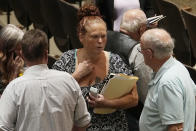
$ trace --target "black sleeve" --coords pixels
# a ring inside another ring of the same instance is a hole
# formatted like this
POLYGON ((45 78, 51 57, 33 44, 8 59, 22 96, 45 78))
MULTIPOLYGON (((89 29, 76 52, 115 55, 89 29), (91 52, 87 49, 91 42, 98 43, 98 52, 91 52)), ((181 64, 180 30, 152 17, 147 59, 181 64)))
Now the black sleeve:
POLYGON ((96 0, 96 5, 99 9, 102 16, 107 25, 107 29, 109 30, 113 30, 113 26, 114 12, 113 13, 114 7, 114 0, 96 0))

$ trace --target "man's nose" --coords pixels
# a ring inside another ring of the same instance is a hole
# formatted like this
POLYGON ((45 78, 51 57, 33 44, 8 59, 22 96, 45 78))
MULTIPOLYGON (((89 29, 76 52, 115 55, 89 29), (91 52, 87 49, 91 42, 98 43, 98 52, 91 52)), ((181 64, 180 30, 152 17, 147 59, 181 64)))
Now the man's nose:
POLYGON ((103 42, 103 38, 101 37, 99 37, 98 40, 99 43, 103 42))

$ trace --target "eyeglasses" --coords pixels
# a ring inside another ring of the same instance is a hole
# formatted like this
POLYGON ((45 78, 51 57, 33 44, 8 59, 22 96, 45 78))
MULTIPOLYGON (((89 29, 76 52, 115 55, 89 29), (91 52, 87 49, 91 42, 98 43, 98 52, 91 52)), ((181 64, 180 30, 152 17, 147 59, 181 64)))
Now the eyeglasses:
POLYGON ((137 49, 141 54, 142 50, 147 50, 148 49, 152 51, 152 52, 154 51, 150 48, 147 48, 143 49, 139 46, 138 45, 137 49))

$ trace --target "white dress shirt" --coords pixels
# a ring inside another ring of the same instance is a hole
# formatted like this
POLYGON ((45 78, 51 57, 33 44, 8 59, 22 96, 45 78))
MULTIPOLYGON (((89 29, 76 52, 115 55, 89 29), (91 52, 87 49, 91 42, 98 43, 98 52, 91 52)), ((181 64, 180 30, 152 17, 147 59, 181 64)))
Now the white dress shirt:
POLYGON ((8 85, 3 94, 0 100, 0 128, 4 130, 27 131, 71 131, 74 124, 80 127, 86 126, 90 121, 90 115, 87 110, 86 105, 79 86, 72 76, 65 72, 54 70, 49 70, 47 65, 36 65, 28 68, 24 73, 24 75, 14 80, 8 85))

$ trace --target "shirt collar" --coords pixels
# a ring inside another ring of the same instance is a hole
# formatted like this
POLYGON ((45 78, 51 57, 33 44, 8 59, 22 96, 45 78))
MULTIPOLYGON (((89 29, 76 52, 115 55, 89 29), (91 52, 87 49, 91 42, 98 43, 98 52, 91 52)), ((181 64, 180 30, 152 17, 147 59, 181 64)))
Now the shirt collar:
POLYGON ((27 74, 34 74, 38 72, 39 73, 44 70, 48 70, 49 69, 47 65, 48 64, 41 64, 37 65, 31 66, 26 69, 24 73, 24 75, 27 74))
POLYGON ((149 84, 149 85, 153 85, 157 83, 163 75, 167 69, 168 70, 174 63, 174 59, 175 60, 172 55, 161 67, 158 71, 159 72, 155 72, 151 75, 153 75, 152 78, 152 79, 149 84))

